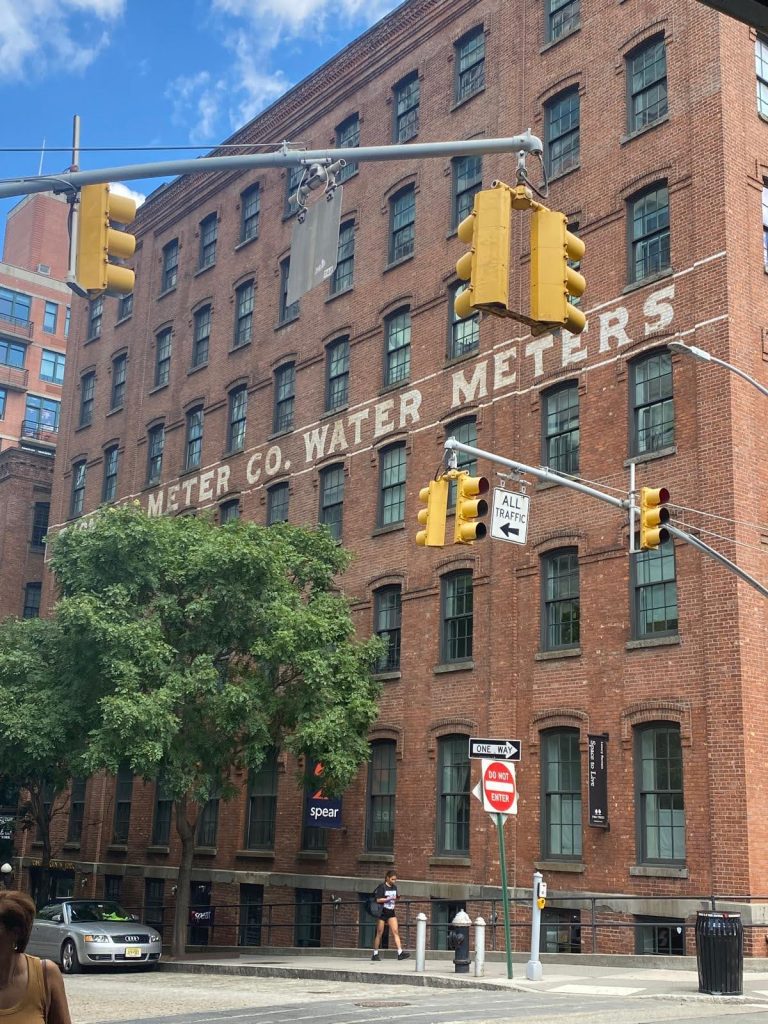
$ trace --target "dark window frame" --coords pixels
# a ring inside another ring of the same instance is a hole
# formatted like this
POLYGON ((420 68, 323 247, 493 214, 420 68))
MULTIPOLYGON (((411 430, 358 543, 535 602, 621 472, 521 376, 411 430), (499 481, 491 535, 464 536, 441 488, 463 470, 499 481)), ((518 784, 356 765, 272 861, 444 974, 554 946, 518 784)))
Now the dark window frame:
POLYGON ((543 731, 540 737, 541 761, 541 858, 547 860, 559 860, 580 862, 583 855, 582 764, 579 729, 570 727, 559 727, 543 731))
MULTIPOLYGON (((335 129, 335 144, 338 149, 358 148, 360 144, 360 118, 359 113, 355 112, 343 120, 335 129)), ((354 161, 347 161, 336 175, 337 182, 342 183, 350 178, 358 172, 358 164, 354 161)))
POLYGON ((290 256, 283 259, 280 263, 280 289, 279 304, 278 327, 286 324, 298 318, 300 314, 300 300, 298 299, 289 305, 287 302, 288 284, 290 269, 290 256))
POLYGON ((398 190, 389 200, 389 231, 388 264, 392 265, 413 256, 415 247, 416 199, 416 192, 415 185, 411 183, 398 190))
POLYGON ((547 145, 547 171, 550 178, 564 174, 580 166, 580 94, 578 84, 562 91, 548 101, 545 106, 545 133, 547 145))
POLYGON ((396 672, 400 670, 401 658, 402 614, 402 587, 398 584, 391 584, 378 588, 374 593, 374 634, 387 643, 387 649, 376 663, 375 671, 379 673, 396 672))
POLYGON ((393 141, 397 144, 402 144, 416 137, 419 131, 420 109, 420 80, 418 71, 414 70, 399 80, 393 88, 392 104, 393 110, 393 141))
POLYGON ((115 444, 105 449, 103 459, 102 501, 106 503, 115 501, 117 497, 117 484, 119 469, 119 446, 115 444))
POLYGON ((340 225, 336 267, 330 281, 330 295, 337 295, 352 288, 354 279, 355 225, 355 220, 347 220, 340 225))
POLYGON ((233 341, 233 349, 238 349, 251 342, 253 330, 253 318, 255 303, 255 279, 250 279, 240 284, 235 291, 235 317, 233 341))
POLYGON ((147 446, 147 487, 157 484, 161 479, 165 442, 165 424, 161 423, 154 426, 148 431, 147 446))
POLYGON ((350 345, 348 336, 342 336, 331 342, 326 348, 326 372, 325 411, 330 412, 345 408, 349 402, 350 352, 350 345))
POLYGON ((92 425, 93 413, 95 394, 96 375, 95 371, 90 371, 81 375, 80 384, 79 421, 77 426, 80 428, 92 425))
POLYGON ((240 230, 240 244, 259 237, 259 233, 261 206, 261 188, 259 183, 254 183, 243 191, 240 196, 241 211, 240 230))
POLYGON ((384 325, 385 346, 384 351, 384 386, 392 386, 406 382, 410 379, 412 324, 410 307, 406 306, 396 310, 385 318, 384 325))
POLYGON ((548 0, 548 9, 546 13, 546 37, 548 42, 555 42, 580 28, 580 0, 548 0))
POLYGON ((458 359, 478 351, 480 346, 480 315, 477 311, 464 318, 458 317, 455 310, 455 301, 459 294, 467 288, 466 283, 459 281, 452 286, 449 292, 449 320, 448 359, 458 359))
POLYGON ((441 614, 441 663, 446 665, 472 662, 473 654, 474 587, 472 570, 458 570, 442 576, 441 581, 440 610, 441 614))
POLYGON ((251 770, 249 774, 246 801, 245 849, 274 849, 278 794, 278 771, 277 752, 273 747, 266 751, 264 760, 258 771, 251 770))
POLYGON ((214 212, 206 216, 199 224, 199 245, 198 270, 203 270, 215 264, 218 236, 218 214, 214 212))
POLYGON ((247 385, 243 384, 230 390, 228 396, 227 454, 230 454, 244 450, 245 445, 247 422, 248 394, 247 385))
POLYGON ((42 590, 42 582, 34 581, 30 581, 25 584, 23 611, 21 617, 25 619, 38 618, 40 613, 42 590))
POLYGON ((453 158, 451 162, 452 202, 452 219, 451 228, 455 231, 463 220, 471 214, 474 206, 474 197, 482 188, 482 181, 483 167, 481 155, 467 155, 453 158))
POLYGON ((580 395, 577 381, 567 381, 543 392, 541 405, 542 415, 542 465, 561 473, 575 476, 579 471, 580 443, 580 395))
POLYGON ((625 60, 627 88, 627 127, 629 134, 633 135, 665 119, 668 113, 668 86, 666 56, 666 40, 662 32, 646 40, 627 54, 625 60), (657 73, 652 77, 648 77, 649 70, 653 75, 658 69, 663 64, 662 73, 657 73), (647 102, 650 97, 654 97, 652 101, 647 102))
POLYGON ((125 398, 125 393, 127 378, 127 353, 122 353, 112 358, 112 378, 110 411, 123 407, 125 398))
POLYGON ((179 240, 176 238, 168 242, 162 249, 161 292, 163 294, 177 287, 178 275, 179 249, 179 240))
POLYGON ((50 502, 35 502, 33 507, 32 528, 31 538, 30 542, 32 547, 37 548, 44 548, 44 539, 47 533, 49 523, 50 507, 50 502))
POLYGON ((686 861, 686 839, 684 771, 680 725, 676 722, 661 720, 643 723, 634 728, 635 775, 635 798, 637 829, 637 851, 638 863, 646 865, 684 865, 686 861), (660 855, 664 841, 663 832, 667 833, 666 842, 671 851, 669 856, 660 855), (645 766, 650 760, 653 778, 649 778, 645 766), (682 825, 675 823, 675 815, 682 816, 682 825), (662 811, 666 812, 666 825, 662 824, 662 811), (652 814, 650 809, 654 801, 658 801, 652 814), (651 842, 653 831, 657 832, 655 842, 651 842), (654 750, 648 750, 652 742, 654 750), (654 757, 646 757, 651 752, 654 757))
POLYGON ((113 819, 112 843, 118 845, 126 845, 129 837, 133 790, 134 774, 128 766, 121 766, 115 777, 115 803, 113 819))
POLYGON ((467 736, 460 734, 450 734, 439 738, 437 744, 437 826, 436 845, 438 854, 446 856, 468 856, 470 851, 470 768, 467 736))
POLYGON ((78 775, 71 780, 70 789, 70 807, 67 828, 67 843, 80 843, 82 838, 87 784, 87 778, 78 775))
POLYGON ((268 526, 274 525, 278 523, 288 521, 289 497, 290 499, 289 485, 287 481, 281 481, 268 488, 267 492, 267 510, 266 521, 268 526))
POLYGON ((630 451, 633 456, 648 455, 670 449, 675 443, 676 426, 675 417, 674 385, 671 354, 667 348, 648 351, 630 363, 630 377, 629 392, 631 419, 630 451))
POLYGON ((379 453, 379 476, 377 524, 379 528, 401 525, 405 522, 405 499, 407 464, 406 442, 396 442, 381 449, 379 453))
POLYGON ((202 458, 204 427, 204 409, 201 404, 186 412, 186 421, 185 450, 184 468, 185 471, 199 468, 202 462, 202 458))
POLYGON ((580 644, 580 570, 578 548, 569 546, 548 551, 541 556, 542 605, 541 628, 541 640, 542 650, 552 652, 578 648, 580 644))
POLYGON ((272 429, 275 434, 293 430, 295 419, 296 381, 296 362, 290 361, 276 368, 274 375, 274 387, 273 420, 272 429))
POLYGON ((632 635, 635 640, 677 636, 679 632, 678 594, 674 542, 671 538, 655 549, 640 552, 638 536, 635 553, 631 558, 632 616, 632 635))
POLYGON ((658 181, 628 199, 627 206, 628 255, 629 261, 628 274, 630 283, 638 283, 653 278, 671 269, 671 231, 669 190, 666 181, 658 181))
POLYGON ((483 91, 485 87, 485 60, 486 56, 485 37, 485 27, 481 24, 469 30, 454 45, 454 63, 455 67, 454 94, 455 103, 460 103, 483 91), (479 41, 482 45, 474 45, 479 41))
POLYGON ((191 364, 194 368, 207 364, 209 359, 212 318, 212 305, 207 303, 195 311, 193 317, 193 343, 191 364))
POLYGON ((341 541, 343 529, 343 509, 345 485, 345 469, 343 463, 336 463, 321 470, 319 476, 320 507, 319 512, 319 523, 327 526, 334 540, 341 541))
POLYGON ((79 460, 72 465, 72 488, 70 500, 70 518, 76 518, 82 515, 84 506, 84 502, 87 479, 87 464, 86 460, 79 460))
POLYGON ((170 383, 170 375, 173 331, 171 327, 166 327, 157 333, 155 338, 154 388, 165 387, 170 383))
POLYGON ((370 745, 371 754, 368 766, 366 801, 365 846, 367 852, 393 853, 394 848, 397 769, 397 759, 396 744, 394 740, 381 739, 373 741, 370 745))

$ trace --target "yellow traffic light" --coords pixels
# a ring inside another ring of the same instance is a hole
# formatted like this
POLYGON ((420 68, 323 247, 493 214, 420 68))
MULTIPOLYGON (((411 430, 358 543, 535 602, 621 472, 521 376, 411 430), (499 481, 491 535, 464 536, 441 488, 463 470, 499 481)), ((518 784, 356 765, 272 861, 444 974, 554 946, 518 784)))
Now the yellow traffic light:
POLYGON ((656 549, 662 543, 666 542, 670 536, 669 531, 665 529, 663 524, 669 521, 669 511, 665 506, 669 499, 669 491, 665 488, 655 488, 642 487, 640 495, 640 550, 656 549))
POLYGON ((460 223, 457 230, 458 238, 472 248, 457 261, 456 270, 458 277, 469 282, 468 287, 456 297, 454 305, 456 316, 463 320, 479 308, 495 315, 505 315, 509 300, 509 260, 510 238, 511 196, 506 186, 477 192, 474 198, 473 212, 460 223))
POLYGON ((477 518, 488 513, 488 506, 487 501, 479 496, 488 492, 490 483, 486 477, 471 477, 467 471, 459 471, 457 475, 457 491, 454 530, 454 543, 470 544, 485 537, 487 533, 486 525, 477 518))
POLYGON ((552 327, 563 326, 574 335, 580 333, 586 325, 586 318, 583 312, 568 301, 569 296, 580 297, 587 286, 584 277, 569 265, 569 261, 577 262, 581 260, 585 251, 584 242, 567 230, 567 219, 563 213, 539 207, 532 211, 530 240, 531 244, 531 319, 552 327))
POLYGON ((92 297, 105 292, 127 294, 133 291, 135 276, 133 270, 110 262, 110 258, 129 259, 135 252, 136 240, 134 236, 124 231, 111 227, 111 223, 126 225, 131 223, 136 215, 136 203, 127 197, 111 193, 107 184, 82 186, 80 197, 75 280, 79 287, 92 297))
POLYGON ((422 488, 419 493, 419 500, 427 506, 419 510, 417 518, 423 528, 416 533, 416 544, 423 546, 430 546, 443 547, 445 543, 445 534, 449 484, 448 478, 443 476, 438 479, 430 481, 427 487, 422 488))

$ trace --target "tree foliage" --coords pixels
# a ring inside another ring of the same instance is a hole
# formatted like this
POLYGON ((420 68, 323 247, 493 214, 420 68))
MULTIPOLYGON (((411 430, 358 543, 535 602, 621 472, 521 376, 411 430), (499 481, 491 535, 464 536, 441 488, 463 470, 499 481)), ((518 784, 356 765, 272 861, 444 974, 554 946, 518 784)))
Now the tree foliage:
POLYGON ((258 768, 272 745, 323 763, 326 790, 332 794, 346 788, 368 756, 367 732, 377 716, 378 687, 370 671, 382 649, 378 639, 356 640, 348 602, 334 582, 347 566, 350 557, 327 533, 281 524, 267 528, 238 520, 218 528, 205 516, 151 518, 136 506, 105 509, 91 519, 89 528, 66 530, 53 541, 52 565, 62 596, 56 607, 79 621, 72 663, 99 665, 97 680, 89 668, 91 698, 77 691, 97 709, 93 722, 88 709, 89 734, 84 760, 88 768, 115 771, 124 763, 145 778, 162 778, 164 790, 175 802, 177 829, 183 844, 174 947, 179 950, 186 919, 187 871, 191 872, 197 809, 211 796, 232 796, 232 772, 258 768))

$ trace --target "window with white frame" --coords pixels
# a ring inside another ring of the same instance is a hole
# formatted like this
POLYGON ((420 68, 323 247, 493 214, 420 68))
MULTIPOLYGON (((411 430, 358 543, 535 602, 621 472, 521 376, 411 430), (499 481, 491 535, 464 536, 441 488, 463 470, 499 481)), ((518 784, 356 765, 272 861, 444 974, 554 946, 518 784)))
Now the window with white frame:
POLYGON ((43 349, 42 353, 40 371, 40 379, 49 382, 61 385, 63 383, 66 360, 64 353, 55 352, 51 350, 43 349))

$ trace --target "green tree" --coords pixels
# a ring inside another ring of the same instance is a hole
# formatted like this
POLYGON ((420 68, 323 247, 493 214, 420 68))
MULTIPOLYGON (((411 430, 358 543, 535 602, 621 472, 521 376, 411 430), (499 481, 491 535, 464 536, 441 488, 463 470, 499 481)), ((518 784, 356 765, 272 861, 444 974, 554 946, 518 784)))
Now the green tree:
POLYGON ((92 518, 89 529, 65 531, 53 541, 52 565, 64 602, 77 602, 84 655, 106 637, 114 660, 100 686, 98 723, 91 729, 86 760, 90 768, 114 771, 124 762, 146 779, 162 778, 164 790, 174 802, 176 827, 182 847, 172 949, 177 956, 184 950, 197 816, 210 796, 232 797, 234 773, 258 768, 272 745, 323 762, 326 790, 336 794, 349 784, 368 755, 367 732, 377 716, 378 685, 371 674, 382 647, 377 639, 356 640, 348 602, 334 582, 347 566, 350 556, 325 532, 281 524, 267 528, 239 521, 217 528, 207 516, 151 518, 136 506, 106 509, 92 518))
POLYGON ((77 630, 75 608, 65 607, 61 619, 8 619, 0 623, 0 770, 5 787, 23 798, 17 805, 18 823, 22 829, 33 830, 41 843, 41 873, 38 882, 38 898, 44 900, 48 897, 51 851, 51 820, 68 808, 67 793, 71 779, 81 764, 87 742, 87 731, 77 692, 88 680, 72 678, 72 629, 77 630))

